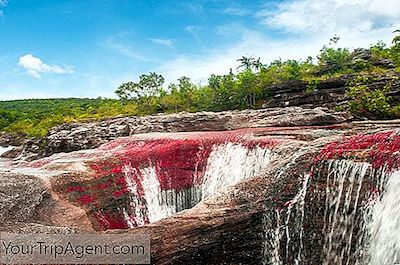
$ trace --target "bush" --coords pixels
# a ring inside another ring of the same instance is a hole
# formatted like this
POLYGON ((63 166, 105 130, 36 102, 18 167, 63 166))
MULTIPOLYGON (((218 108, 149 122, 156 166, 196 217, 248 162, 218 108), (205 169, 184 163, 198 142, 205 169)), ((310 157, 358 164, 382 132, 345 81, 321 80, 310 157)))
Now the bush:
POLYGON ((400 104, 397 104, 397 105, 391 108, 390 113, 391 117, 398 118, 400 118, 400 104))
POLYGON ((397 67, 400 67, 400 44, 396 45, 396 44, 391 47, 387 47, 386 44, 381 41, 374 45, 370 48, 372 54, 374 58, 385 58, 394 61, 397 67))
POLYGON ((317 89, 318 85, 320 84, 320 80, 316 79, 311 79, 313 80, 309 80, 307 85, 306 90, 305 92, 309 94, 310 93, 314 93, 317 89))
POLYGON ((398 106, 394 107, 390 106, 391 97, 387 96, 387 94, 391 87, 387 85, 383 88, 370 89, 368 85, 372 80, 368 78, 362 77, 357 77, 356 79, 349 83, 349 86, 346 95, 350 98, 349 105, 350 112, 356 115, 367 117, 376 118, 385 118, 398 117, 398 106))
POLYGON ((318 56, 320 72, 323 74, 333 74, 344 71, 350 67, 351 61, 351 54, 348 49, 344 48, 337 48, 337 49, 330 47, 324 46, 321 50, 319 56, 318 56))

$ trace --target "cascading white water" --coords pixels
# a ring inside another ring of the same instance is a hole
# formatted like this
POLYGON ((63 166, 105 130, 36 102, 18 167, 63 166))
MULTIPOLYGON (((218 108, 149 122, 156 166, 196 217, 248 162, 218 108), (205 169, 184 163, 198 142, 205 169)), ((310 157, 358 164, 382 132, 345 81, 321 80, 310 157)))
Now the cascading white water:
MULTIPOLYGON (((263 265, 267 265, 267 260, 266 258, 269 254, 271 258, 271 263, 269 264, 276 265, 281 265, 282 263, 280 256, 280 252, 279 250, 281 241, 283 236, 281 223, 281 215, 280 211, 277 209, 275 210, 276 218, 276 223, 277 223, 276 227, 272 232, 272 237, 269 237, 268 233, 266 233, 266 238, 271 238, 272 240, 271 244, 272 248, 270 249, 272 249, 271 253, 267 253, 267 248, 264 247, 264 251, 263 255, 264 257, 263 261, 263 265)), ((263 225, 267 225, 266 223, 263 225)))
POLYGON ((304 217, 305 199, 307 192, 310 175, 305 173, 301 187, 293 199, 285 203, 286 209, 276 209, 276 227, 270 231, 266 231, 266 240, 269 240, 270 250, 265 245, 263 251, 263 265, 271 264, 272 265, 280 265, 284 264, 281 258, 280 251, 280 244, 283 238, 287 239, 285 249, 287 255, 292 252, 291 246, 296 245, 298 250, 295 259, 295 264, 300 264, 303 247, 303 235, 304 231, 303 226, 304 217), (291 235, 290 224, 295 223, 296 230, 292 233, 297 235, 294 239, 291 235), (295 210, 295 214, 291 214, 293 209, 295 210))
POLYGON ((133 214, 129 214, 127 209, 123 209, 123 214, 128 227, 132 228, 136 226, 144 225, 146 217, 142 210, 144 207, 143 203, 140 199, 138 195, 138 188, 136 183, 132 175, 137 174, 137 170, 129 165, 125 165, 124 169, 123 169, 126 185, 130 195, 129 202, 129 207, 133 214))
POLYGON ((351 250, 354 228, 356 224, 356 216, 358 209, 358 204, 361 190, 364 178, 368 170, 371 170, 371 165, 367 163, 362 163, 345 160, 333 160, 329 162, 326 186, 326 197, 324 219, 324 232, 326 236, 323 248, 325 255, 324 264, 349 264, 351 256, 351 250))
POLYGON ((172 215, 179 211, 193 207, 203 199, 225 188, 233 185, 247 178, 257 175, 270 162, 271 156, 271 150, 257 146, 253 148, 249 148, 243 145, 234 143, 228 143, 214 146, 208 158, 204 176, 197 176, 197 172, 193 172, 193 178, 201 178, 201 183, 187 189, 181 190, 162 190, 157 174, 156 166, 152 166, 142 169, 136 169, 126 164, 124 171, 125 179, 130 195, 130 212, 133 214, 128 214, 126 209, 122 209, 122 213, 126 221, 129 226, 139 226, 145 223, 146 219, 150 222, 154 222, 172 215), (141 196, 138 196, 139 192, 136 182, 133 180, 135 177, 140 179, 143 190, 141 196))
POLYGON ((138 170, 126 165, 124 169, 125 180, 130 194, 129 201, 132 214, 128 213, 127 209, 122 209, 123 216, 129 227, 141 226, 145 224, 147 219, 150 222, 154 222, 171 215, 176 212, 174 207, 161 201, 159 197, 161 190, 160 182, 158 180, 156 168, 153 166, 138 170), (143 200, 140 198, 137 184, 133 179, 133 175, 139 176, 143 190, 143 200))
POLYGON ((8 151, 13 149, 15 147, 11 146, 5 147, 0 146, 0 156, 8 151))
POLYGON ((144 193, 144 198, 146 202, 147 207, 147 211, 149 222, 154 222, 166 217, 173 215, 176 211, 176 207, 173 205, 163 204, 160 198, 161 187, 157 175, 156 167, 152 166, 139 171, 143 177, 141 182, 143 187, 144 193))
POLYGON ((301 257, 302 251, 304 247, 303 240, 304 227, 303 226, 305 210, 305 198, 307 193, 309 178, 310 180, 310 174, 306 174, 304 177, 303 184, 300 190, 293 200, 291 202, 288 208, 288 214, 287 221, 285 224, 287 228, 286 230, 287 232, 287 246, 286 248, 288 254, 289 250, 288 248, 289 244, 289 234, 288 223, 290 219, 291 210, 293 206, 294 204, 296 208, 296 212, 300 214, 300 217, 297 226, 300 227, 299 236, 299 248, 298 253, 296 259, 296 264, 298 264, 301 259, 301 257))
POLYGON ((400 263, 400 197, 398 193, 400 189, 400 172, 388 173, 385 168, 374 170, 369 163, 360 163, 344 160, 330 162, 327 180, 327 191, 325 210, 325 231, 328 235, 324 244, 325 258, 324 264, 354 264, 385 265, 400 263), (358 209, 360 194, 363 183, 366 179, 367 173, 372 185, 372 191, 366 192, 365 205, 358 209), (352 247, 352 241, 355 236, 358 236, 355 253, 351 253, 352 247), (354 234, 354 228, 358 227, 358 235, 354 234), (357 221, 356 214, 362 217, 357 221))
MULTIPOLYGON (((326 265, 337 264, 379 265, 400 264, 400 171, 389 173, 386 168, 373 169, 370 163, 356 162, 349 160, 329 160, 326 165, 324 175, 326 174, 325 201, 322 233, 325 239, 322 248, 322 264, 326 265)), ((307 175, 303 179, 303 184, 294 198, 286 203, 284 209, 277 209, 275 215, 276 227, 266 224, 266 240, 264 248, 263 264, 283 265, 288 260, 292 260, 289 264, 305 264, 302 255, 304 247, 303 240, 304 229, 303 224, 305 213, 304 207, 309 179, 307 175)))
POLYGON ((203 178, 202 191, 202 198, 205 198, 226 187, 231 186, 247 178, 257 175, 264 166, 268 164, 271 158, 271 151, 268 149, 257 147, 250 149, 242 145, 231 143, 227 143, 227 144, 215 146, 208 159, 207 164, 206 171, 203 178))
POLYGON ((369 234, 369 246, 367 251, 368 255, 367 261, 369 265, 385 265, 400 264, 400 198, 399 194, 400 188, 400 171, 396 171, 389 176, 385 186, 384 191, 380 199, 379 198, 373 206, 372 204, 371 221, 367 226, 369 234))

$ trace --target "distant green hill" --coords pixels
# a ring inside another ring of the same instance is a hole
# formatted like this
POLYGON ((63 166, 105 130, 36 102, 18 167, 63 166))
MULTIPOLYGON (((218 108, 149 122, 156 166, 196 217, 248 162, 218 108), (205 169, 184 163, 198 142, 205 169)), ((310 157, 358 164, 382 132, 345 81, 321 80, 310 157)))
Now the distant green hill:
POLYGON ((64 99, 36 99, 22 100, 0 101, 0 131, 17 132, 25 133, 29 136, 42 136, 46 133, 48 129, 54 126, 65 122, 69 122, 87 120, 93 120, 122 115, 131 115, 136 113, 136 104, 133 102, 124 102, 114 99, 93 99, 68 98, 64 99))

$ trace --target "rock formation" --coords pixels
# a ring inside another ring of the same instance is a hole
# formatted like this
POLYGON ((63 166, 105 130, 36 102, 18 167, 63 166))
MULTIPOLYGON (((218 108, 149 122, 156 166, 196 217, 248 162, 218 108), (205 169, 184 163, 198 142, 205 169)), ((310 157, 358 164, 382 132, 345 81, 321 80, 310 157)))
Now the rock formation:
MULTIPOLYGON (((320 107, 327 107, 333 109, 339 106, 344 106, 348 99, 346 96, 347 84, 355 75, 345 75, 340 77, 320 81, 313 85, 305 81, 294 81, 276 85, 265 88, 266 91, 271 95, 271 99, 266 101, 263 106, 266 107, 277 107, 300 106, 309 108, 320 107)), ((387 95, 392 97, 394 102, 400 102, 400 73, 393 71, 394 72, 389 71, 385 75, 379 74, 365 75, 374 81, 369 86, 374 89, 377 88, 382 88, 386 85, 390 84, 390 90, 387 95)))
POLYGON ((399 187, 400 149, 400 121, 352 122, 349 115, 321 109, 303 109, 294 107, 267 110, 167 115, 115 119, 96 123, 63 125, 52 130, 46 138, 48 146, 45 152, 48 157, 33 161, 20 161, 0 160, 1 231, 25 233, 33 232, 83 233, 89 231, 99 233, 149 233, 152 246, 152 264, 340 264, 373 264, 377 260, 384 260, 388 264, 395 262, 400 249, 398 234, 388 233, 387 222, 381 218, 397 210, 399 204, 390 203, 394 191, 399 187), (377 245, 372 242, 389 242, 377 245))
POLYGON ((0 132, 0 146, 19 146, 23 144, 25 140, 25 135, 16 133, 10 133, 0 132))
POLYGON ((60 125, 49 131, 46 137, 42 139, 32 139, 25 144, 23 154, 24 158, 33 159, 61 152, 69 152, 78 150, 94 148, 119 137, 127 136, 141 133, 156 132, 180 132, 203 131, 217 131, 270 126, 323 125, 336 124, 351 120, 351 115, 344 112, 336 112, 325 108, 305 109, 295 107, 290 108, 281 108, 237 111, 211 112, 164 114, 150 116, 121 118, 89 123, 71 123, 60 125))

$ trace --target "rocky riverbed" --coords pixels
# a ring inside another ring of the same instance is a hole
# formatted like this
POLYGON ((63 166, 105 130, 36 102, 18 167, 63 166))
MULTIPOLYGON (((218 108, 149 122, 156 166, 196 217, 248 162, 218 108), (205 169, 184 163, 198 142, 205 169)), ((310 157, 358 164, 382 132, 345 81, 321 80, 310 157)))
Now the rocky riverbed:
MULTIPOLYGON (((41 143, 27 142, 19 159, 2 161, 0 172, 0 231, 28 233, 56 232, 61 233, 148 233, 151 238, 153 264, 374 264, 378 261, 391 265, 400 255, 400 233, 390 233, 389 213, 398 211, 398 204, 389 203, 397 190, 400 164, 400 121, 353 121, 350 114, 322 109, 289 108, 209 113, 189 113, 115 119, 96 123, 62 125, 54 128, 41 143), (372 242, 383 242, 379 246, 372 242)), ((391 216, 398 222, 398 216, 391 216)))

